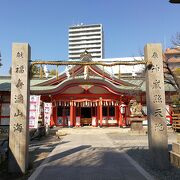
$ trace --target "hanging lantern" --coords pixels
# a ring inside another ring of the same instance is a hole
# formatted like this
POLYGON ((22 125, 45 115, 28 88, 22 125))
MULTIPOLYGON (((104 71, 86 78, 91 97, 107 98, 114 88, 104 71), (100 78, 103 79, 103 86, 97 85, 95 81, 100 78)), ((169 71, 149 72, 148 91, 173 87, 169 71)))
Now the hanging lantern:
POLYGON ((121 114, 125 114, 126 110, 126 106, 123 101, 122 104, 120 106, 120 110, 121 114))

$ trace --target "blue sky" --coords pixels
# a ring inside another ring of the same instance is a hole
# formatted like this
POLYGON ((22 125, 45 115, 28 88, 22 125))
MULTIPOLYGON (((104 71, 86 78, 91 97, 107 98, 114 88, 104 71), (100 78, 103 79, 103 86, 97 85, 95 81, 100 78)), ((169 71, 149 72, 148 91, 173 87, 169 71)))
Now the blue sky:
POLYGON ((171 47, 171 37, 180 31, 180 5, 169 4, 169 0, 0 0, 0 50, 2 58, 3 67, 0 68, 0 75, 8 74, 9 67, 11 66, 11 47, 13 42, 27 42, 30 44, 32 53, 31 59, 64 60, 68 59, 68 27, 79 23, 90 24, 103 24, 105 43, 105 58, 135 56, 139 56, 146 43, 162 43, 164 47, 171 47))

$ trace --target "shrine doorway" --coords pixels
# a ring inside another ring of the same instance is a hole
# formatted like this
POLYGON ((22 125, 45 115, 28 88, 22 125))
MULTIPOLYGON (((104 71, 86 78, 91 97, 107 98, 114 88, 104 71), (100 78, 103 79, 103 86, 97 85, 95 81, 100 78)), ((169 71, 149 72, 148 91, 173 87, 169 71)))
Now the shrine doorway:
POLYGON ((92 125, 92 108, 90 107, 81 107, 81 125, 86 126, 92 125))

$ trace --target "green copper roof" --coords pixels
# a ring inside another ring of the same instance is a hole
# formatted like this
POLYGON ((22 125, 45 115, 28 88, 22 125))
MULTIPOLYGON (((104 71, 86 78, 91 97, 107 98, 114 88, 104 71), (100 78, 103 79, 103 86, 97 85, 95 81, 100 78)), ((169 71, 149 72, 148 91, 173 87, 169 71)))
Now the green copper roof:
MULTIPOLYGON (((136 78, 127 78, 122 80, 124 81, 134 85, 133 87, 129 86, 125 86, 121 85, 121 86, 113 84, 112 82, 108 82, 113 86, 118 89, 124 91, 130 91, 139 90, 145 92, 146 90, 146 83, 144 79, 145 78, 140 79, 136 78)), ((66 81, 66 82, 70 80, 71 78, 64 81, 59 84, 50 86, 41 86, 37 84, 41 83, 48 80, 46 79, 34 79, 30 80, 30 90, 33 91, 40 91, 47 90, 45 91, 52 90, 53 90, 57 88, 66 81)), ((10 92, 11 90, 11 81, 10 77, 2 77, 1 75, 0 80, 0 91, 5 91, 10 92)), ((169 84, 165 84, 165 91, 176 91, 173 86, 169 84)), ((94 77, 94 79, 101 80, 103 79, 99 77, 94 77)), ((83 77, 77 77, 74 79, 80 79, 83 77)), ((103 80, 106 81, 108 80, 103 80)))

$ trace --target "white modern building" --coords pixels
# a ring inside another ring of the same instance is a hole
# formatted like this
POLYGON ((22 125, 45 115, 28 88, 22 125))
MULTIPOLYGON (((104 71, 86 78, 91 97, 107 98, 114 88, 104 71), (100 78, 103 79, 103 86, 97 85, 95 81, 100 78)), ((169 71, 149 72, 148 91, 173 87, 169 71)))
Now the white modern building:
POLYGON ((104 56, 104 47, 103 49, 104 44, 103 33, 103 29, 101 24, 87 25, 85 25, 81 23, 80 25, 76 25, 69 27, 69 50, 68 55, 69 53, 69 59, 78 59, 80 58, 80 54, 84 52, 86 49, 92 55, 92 59, 95 58, 101 58, 101 60, 104 56))

